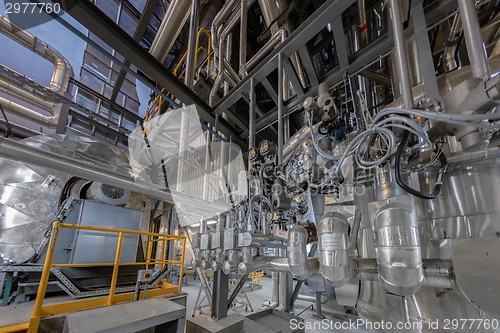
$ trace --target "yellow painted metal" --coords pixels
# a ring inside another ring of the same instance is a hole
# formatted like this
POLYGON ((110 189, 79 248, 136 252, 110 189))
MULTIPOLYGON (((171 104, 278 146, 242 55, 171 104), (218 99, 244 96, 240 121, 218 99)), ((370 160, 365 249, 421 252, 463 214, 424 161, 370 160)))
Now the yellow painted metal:
MULTIPOLYGON (((179 270, 179 275, 178 290, 179 294, 181 291, 182 281, 183 273, 183 269, 184 265, 182 264, 181 263, 179 270)), ((183 239, 182 253, 181 258, 181 262, 184 263, 185 253, 186 242, 186 238, 183 239)))
MULTIPOLYGON (((37 333, 41 317, 63 313, 106 306, 134 300, 134 292, 127 293, 115 294, 119 266, 145 264, 150 263, 159 264, 163 266, 167 264, 179 265, 180 274, 182 278, 186 240, 185 236, 172 235, 131 230, 68 224, 55 221, 52 226, 52 231, 42 272, 36 300, 35 301, 32 315, 29 322, 7 327, 0 327, 0 332, 13 332, 13 329, 20 330, 27 329, 28 333, 37 333), (92 267, 113 266, 112 278, 109 295, 78 300, 71 301, 59 304, 43 305, 46 290, 52 267, 92 267), (56 247, 59 231, 62 228, 92 230, 117 234, 118 239, 115 256, 115 260, 113 264, 104 263, 82 264, 53 264, 54 251, 56 247), (124 234, 132 234, 156 237, 150 241, 162 241, 164 245, 166 241, 181 240, 183 243, 181 261, 173 260, 152 259, 150 251, 148 253, 145 262, 121 263, 120 262, 124 234)), ((159 285, 148 290, 147 294, 147 298, 155 297, 178 293, 181 291, 182 281, 181 277, 177 285, 164 282, 160 282, 159 285)), ((139 299, 143 298, 143 292, 140 293, 139 299)))
POLYGON ((117 280, 121 254, 124 233, 120 231, 119 235, 116 249, 115 258, 111 282, 110 291, 107 304, 108 306, 113 304, 114 300, 114 294, 117 280))
POLYGON ((14 332, 23 331, 28 329, 29 323, 23 323, 21 324, 12 325, 10 326, 0 327, 0 333, 14 332))

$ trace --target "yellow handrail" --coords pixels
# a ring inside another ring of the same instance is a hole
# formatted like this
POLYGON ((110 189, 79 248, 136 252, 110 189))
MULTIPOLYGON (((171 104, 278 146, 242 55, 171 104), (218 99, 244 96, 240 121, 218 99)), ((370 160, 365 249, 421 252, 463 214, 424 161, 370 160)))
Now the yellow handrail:
POLYGON ((175 293, 180 293, 182 284, 183 268, 185 253, 186 237, 182 236, 122 229, 67 224, 57 221, 53 223, 51 235, 33 311, 31 318, 28 324, 21 324, 11 327, 16 329, 22 325, 27 328, 28 333, 37 333, 40 322, 42 316, 52 315, 62 313, 111 305, 133 300, 134 298, 134 292, 115 295, 119 266, 145 264, 147 268, 150 265, 161 265, 161 267, 168 264, 180 266, 178 285, 163 282, 158 285, 158 288, 152 289, 147 292, 147 298, 175 293), (72 301, 60 304, 44 305, 43 304, 52 267, 78 267, 90 267, 113 266, 112 279, 109 294, 106 296, 72 301), (57 242, 59 231, 62 228, 90 230, 117 234, 118 238, 115 255, 114 263, 54 264, 52 263, 57 242), (148 251, 145 262, 121 263, 120 262, 124 234, 147 236, 156 237, 148 241, 148 251), (183 241, 181 260, 165 260, 166 244, 167 241, 183 241), (163 243, 162 259, 151 258, 151 252, 149 248, 149 244, 156 241, 163 243))

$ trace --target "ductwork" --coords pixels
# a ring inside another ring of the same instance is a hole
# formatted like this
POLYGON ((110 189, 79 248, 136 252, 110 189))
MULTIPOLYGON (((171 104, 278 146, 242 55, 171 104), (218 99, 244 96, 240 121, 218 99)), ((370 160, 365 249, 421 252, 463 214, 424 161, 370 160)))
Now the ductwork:
POLYGON ((348 239, 349 224, 347 220, 342 214, 335 212, 330 212, 325 214, 319 223, 317 223, 317 228, 319 244, 318 246, 320 267, 322 274, 330 285, 334 287, 340 287, 344 285, 356 275, 356 264, 349 258, 348 239))
POLYGON ((300 226, 295 226, 289 230, 288 237, 287 258, 290 271, 294 277, 299 280, 305 280, 319 272, 319 262, 317 258, 308 258, 306 247, 307 244, 308 234, 304 227, 300 226))
POLYGON ((161 62, 163 62, 171 49, 180 32, 190 16, 191 1, 179 0, 173 0, 170 5, 160 26, 157 34, 150 48, 150 52, 155 58, 161 62))
POLYGON ((53 48, 36 37, 24 29, 12 22, 7 18, 1 15, 0 16, 0 33, 1 33, 32 51, 36 54, 53 63, 54 69, 50 83, 46 88, 51 90, 56 93, 63 95, 67 90, 70 78, 74 76, 73 70, 66 58, 53 48))
MULTIPOLYGON (((48 112, 48 116, 38 112, 28 107, 2 97, 0 97, 0 102, 6 111, 10 113, 49 128, 55 128, 59 121, 60 111, 60 107, 56 105, 57 101, 46 96, 38 95, 32 92, 24 90, 22 85, 6 76, 0 74, 0 92, 4 93, 42 110, 48 112)), ((68 89, 69 79, 74 75, 73 70, 67 59, 63 57, 60 53, 24 29, 13 23, 4 16, 0 15, 0 32, 20 44, 34 52, 36 54, 53 63, 54 69, 50 83, 46 88, 60 95, 64 95, 68 89)))

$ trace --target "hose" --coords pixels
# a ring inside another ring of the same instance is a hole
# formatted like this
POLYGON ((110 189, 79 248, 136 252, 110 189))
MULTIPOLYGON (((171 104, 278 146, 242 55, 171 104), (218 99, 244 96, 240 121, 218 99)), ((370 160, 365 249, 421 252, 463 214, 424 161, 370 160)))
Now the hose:
POLYGON ((410 132, 406 131, 402 140, 397 150, 395 158, 395 176, 397 184, 403 189, 409 193, 419 198, 429 200, 436 198, 439 194, 441 190, 442 185, 442 181, 443 175, 446 170, 446 164, 447 166, 446 158, 443 153, 440 155, 441 165, 442 167, 439 171, 435 184, 433 192, 430 194, 426 194, 416 190, 407 185, 402 178, 402 174, 401 165, 402 158, 405 148, 408 144, 410 137, 410 132))

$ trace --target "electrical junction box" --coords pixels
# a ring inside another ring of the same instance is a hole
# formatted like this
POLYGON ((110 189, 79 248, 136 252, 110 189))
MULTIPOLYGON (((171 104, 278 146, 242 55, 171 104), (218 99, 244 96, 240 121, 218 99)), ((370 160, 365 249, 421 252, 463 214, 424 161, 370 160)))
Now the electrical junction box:
POLYGON ((151 281, 152 278, 155 271, 153 270, 139 270, 138 272, 137 281, 140 282, 147 282, 151 281))

